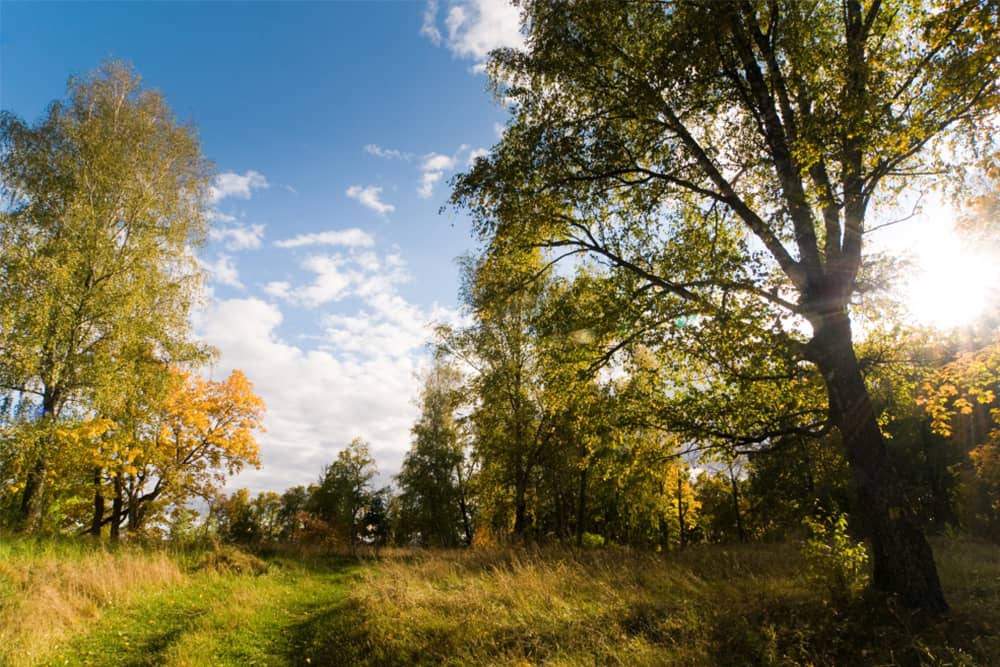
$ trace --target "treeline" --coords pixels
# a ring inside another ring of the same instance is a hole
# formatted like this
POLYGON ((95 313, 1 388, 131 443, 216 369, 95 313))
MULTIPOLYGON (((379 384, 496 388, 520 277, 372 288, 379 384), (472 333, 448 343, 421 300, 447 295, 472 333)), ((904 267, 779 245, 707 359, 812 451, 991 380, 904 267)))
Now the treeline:
POLYGON ((211 360, 215 351, 193 339, 189 314, 202 289, 202 275, 194 253, 205 241, 211 170, 192 127, 178 122, 159 93, 144 89, 130 67, 112 61, 87 77, 70 79, 67 98, 51 104, 43 118, 31 126, 7 111, 0 114, 0 187, 4 201, 0 216, 0 526, 27 532, 85 532, 117 538, 123 529, 135 533, 158 532, 193 499, 212 499, 226 475, 259 463, 255 438, 265 406, 239 370, 220 381, 205 380, 192 372, 211 360))
MULTIPOLYGON (((698 405, 697 419, 685 415, 696 407, 692 395, 673 390, 695 370, 698 359, 685 352, 686 365, 679 365, 677 348, 641 340, 622 345, 610 320, 598 315, 621 307, 608 283, 589 273, 571 279, 551 273, 537 253, 499 271, 488 260, 468 261, 464 294, 473 324, 461 329, 442 329, 433 363, 426 373, 411 445, 392 489, 371 486, 378 472, 364 442, 354 441, 313 485, 251 497, 243 490, 215 505, 204 529, 241 543, 293 541, 346 545, 394 543, 452 547, 471 544, 564 543, 589 546, 616 545, 667 551, 693 544, 780 540, 801 534, 804 521, 850 516, 859 535, 857 497, 838 432, 825 427, 822 394, 811 390, 806 372, 790 387, 750 401, 732 389, 728 403, 712 413, 708 402, 698 405), (734 414, 746 424, 766 423, 790 405, 819 417, 816 428, 789 429, 780 435, 735 430, 734 414)), ((990 337, 997 323, 988 317, 960 335, 896 329, 873 335, 859 347, 907 511, 929 532, 961 531, 1000 541, 1000 434, 997 395, 1000 390, 1000 342, 990 337)), ((736 378, 719 373, 714 391, 736 378)))

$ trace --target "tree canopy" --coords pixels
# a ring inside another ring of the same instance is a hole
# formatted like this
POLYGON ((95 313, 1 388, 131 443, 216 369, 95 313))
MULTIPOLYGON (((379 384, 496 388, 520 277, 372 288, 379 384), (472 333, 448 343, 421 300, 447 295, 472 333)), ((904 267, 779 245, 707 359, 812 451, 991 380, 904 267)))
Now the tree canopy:
MULTIPOLYGON (((656 320, 664 345, 671 345, 679 320, 715 342, 710 360, 714 377, 753 378, 790 387, 808 375, 822 387, 830 424, 840 432, 872 538, 876 585, 902 594, 911 605, 940 609, 945 606, 929 549, 900 498, 853 342, 851 311, 878 265, 865 251, 865 235, 878 225, 872 212, 927 173, 972 161, 977 142, 988 141, 997 106, 1000 40, 992 2, 857 1, 761 2, 523 2, 526 48, 495 51, 488 67, 495 87, 513 109, 502 140, 457 181, 453 202, 471 210, 491 254, 527 247, 549 248, 553 257, 593 256, 643 300, 642 320, 656 320)), ((773 428, 762 431, 762 441, 807 427, 816 410, 798 411, 792 401, 773 428)))

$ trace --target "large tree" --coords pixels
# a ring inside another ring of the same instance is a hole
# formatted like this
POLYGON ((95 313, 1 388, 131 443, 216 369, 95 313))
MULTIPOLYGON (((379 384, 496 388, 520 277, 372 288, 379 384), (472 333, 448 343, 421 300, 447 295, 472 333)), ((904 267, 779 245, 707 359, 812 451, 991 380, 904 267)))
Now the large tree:
MULTIPOLYGON (((638 2, 632 3, 523 1, 526 49, 495 51, 489 67, 494 84, 514 109, 501 142, 458 181, 453 202, 471 209, 494 254, 523 245, 546 246, 566 255, 586 253, 604 261, 610 273, 638 283, 637 294, 657 296, 651 315, 685 307, 695 317, 680 321, 728 340, 725 363, 752 375, 751 358, 763 359, 770 378, 793 387, 810 368, 825 389, 830 424, 839 430, 872 542, 875 586, 900 594, 912 607, 946 609, 930 547, 910 515, 896 484, 853 341, 852 300, 860 293, 872 264, 864 246, 877 204, 900 194, 924 174, 963 160, 995 116, 1000 49, 996 4, 987 0, 781 0, 638 2)), ((803 427, 794 414, 757 438, 763 440, 803 427)), ((679 326, 667 320, 660 330, 668 333, 679 326)))
MULTIPOLYGON (((0 184, 5 201, 0 214, 0 386, 4 392, 35 397, 37 405, 35 420, 40 432, 74 412, 87 413, 86 401, 103 387, 114 386, 124 392, 122 361, 136 354, 154 355, 161 362, 196 358, 198 349, 190 340, 188 311, 199 279, 191 250, 203 240, 207 227, 203 211, 210 173, 193 128, 177 122, 160 93, 140 88, 140 79, 125 65, 110 62, 88 77, 70 79, 67 99, 53 103, 40 121, 32 127, 8 112, 0 113, 0 184)), ((20 505, 20 524, 29 531, 38 524, 54 441, 42 434, 29 462, 20 505)))

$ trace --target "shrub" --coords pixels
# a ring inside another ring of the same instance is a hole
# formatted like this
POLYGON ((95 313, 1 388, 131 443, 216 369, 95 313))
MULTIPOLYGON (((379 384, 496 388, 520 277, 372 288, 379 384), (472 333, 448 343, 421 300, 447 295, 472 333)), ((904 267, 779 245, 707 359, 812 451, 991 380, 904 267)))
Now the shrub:
POLYGON ((804 517, 803 524, 809 533, 801 548, 809 579, 815 584, 825 589, 834 600, 841 601, 850 599, 857 595, 867 584, 867 567, 869 556, 864 543, 853 541, 847 529, 847 516, 841 513, 822 518, 804 517))

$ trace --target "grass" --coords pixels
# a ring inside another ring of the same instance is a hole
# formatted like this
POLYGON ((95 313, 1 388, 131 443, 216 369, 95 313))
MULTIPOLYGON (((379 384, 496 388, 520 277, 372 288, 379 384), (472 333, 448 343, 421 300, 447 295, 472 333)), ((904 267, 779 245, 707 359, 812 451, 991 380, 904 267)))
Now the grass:
POLYGON ((941 574, 954 612, 944 619, 909 614, 890 599, 871 596, 835 606, 801 574, 804 566, 794 545, 753 545, 739 548, 699 547, 666 557, 623 551, 521 551, 417 552, 383 560, 363 572, 363 584, 354 588, 336 615, 314 620, 313 638, 326 644, 314 653, 330 658, 314 664, 535 665, 1000 665, 1000 551, 993 545, 955 540, 936 544, 941 574))
POLYGON ((114 551, 78 543, 17 543, 0 546, 0 665, 27 665, 440 665, 1000 665, 1000 550, 994 545, 952 539, 934 544, 952 614, 941 619, 907 613, 891 600, 872 596, 835 606, 801 575, 801 560, 795 545, 756 545, 737 548, 699 547, 666 556, 617 550, 546 550, 386 551, 379 559, 354 560, 309 556, 273 556, 262 561, 233 550, 195 555, 125 548, 114 551))

